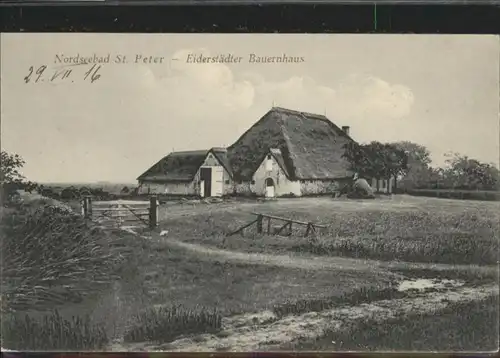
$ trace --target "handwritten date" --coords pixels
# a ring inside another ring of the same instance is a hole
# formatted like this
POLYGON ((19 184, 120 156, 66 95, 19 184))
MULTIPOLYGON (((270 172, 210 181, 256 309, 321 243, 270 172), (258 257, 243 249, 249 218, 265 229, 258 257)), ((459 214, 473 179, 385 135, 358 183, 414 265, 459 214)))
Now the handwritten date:
POLYGON ((42 65, 37 68, 30 66, 28 73, 24 78, 24 83, 54 82, 59 81, 67 81, 74 82, 75 78, 92 83, 100 79, 101 75, 99 72, 102 66, 93 63, 91 66, 70 66, 54 69, 48 69, 47 65, 42 65), (77 67, 85 67, 83 68, 75 68, 77 67))

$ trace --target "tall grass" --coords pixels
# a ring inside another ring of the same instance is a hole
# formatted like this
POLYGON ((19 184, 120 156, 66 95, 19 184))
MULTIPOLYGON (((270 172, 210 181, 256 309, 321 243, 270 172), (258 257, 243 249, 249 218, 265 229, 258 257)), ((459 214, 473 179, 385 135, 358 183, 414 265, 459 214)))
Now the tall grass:
POLYGON ((77 311, 70 315, 61 315, 59 311, 53 312, 56 307, 63 309, 73 305, 93 302, 108 291, 111 285, 120 278, 119 269, 124 266, 127 256, 127 249, 118 247, 119 237, 86 220, 63 205, 58 205, 54 200, 38 199, 29 201, 24 201, 3 210, 0 225, 2 236, 0 247, 1 256, 0 265, 2 272, 1 278, 2 342, 3 347, 14 349, 50 350, 54 349, 89 350, 102 348, 108 339, 105 329, 91 319, 90 314, 77 311))
POLYGON ((222 316, 215 310, 209 310, 202 308, 198 310, 191 310, 178 306, 164 307, 149 308, 136 315, 132 324, 124 338, 125 342, 131 342, 154 341, 162 343, 172 341, 182 335, 191 334, 215 332, 220 331, 222 324, 222 316))
POLYGON ((343 256, 358 258, 366 258, 389 261, 396 260, 415 262, 432 263, 461 264, 494 265, 497 261, 498 242, 492 240, 488 242, 477 240, 473 237, 451 239, 447 242, 445 236, 436 238, 429 237, 417 238, 388 238, 363 236, 365 237, 335 237, 327 238, 323 237, 316 240, 294 246, 293 251, 308 252, 318 255, 343 256))
POLYGON ((114 273, 118 266, 124 262, 125 257, 112 248, 117 238, 78 215, 65 208, 42 203, 22 204, 1 217, 0 226, 3 236, 0 246, 2 257, 0 264, 2 271, 2 309, 9 311, 48 307, 67 302, 80 302, 87 296, 93 294, 100 289, 106 288, 119 277, 114 273))
POLYGON ((90 316, 81 317, 72 315, 71 319, 64 319, 57 310, 49 314, 46 314, 38 318, 34 318, 27 314, 22 315, 18 314, 7 314, 2 317, 2 345, 14 350, 45 350, 49 351, 90 350, 103 350, 108 343, 108 339, 106 331, 102 326, 91 322, 90 316))
POLYGON ((289 315, 298 315, 309 312, 319 312, 336 307, 340 305, 357 305, 381 300, 402 298, 406 296, 406 294, 397 290, 396 287, 389 287, 381 289, 377 287, 363 287, 353 291, 347 292, 339 296, 335 296, 316 299, 304 299, 291 302, 286 302, 273 306, 273 312, 280 318, 289 315))
POLYGON ((478 212, 445 212, 439 213, 417 211, 400 213, 386 212, 372 212, 358 213, 344 217, 331 228, 329 234, 323 235, 316 240, 307 242, 302 242, 294 247, 293 250, 311 252, 315 254, 334 255, 387 260, 397 260, 419 262, 430 262, 456 264, 468 264, 489 265, 494 264, 498 261, 499 238, 499 228, 498 217, 489 217, 491 212, 483 216, 478 212))

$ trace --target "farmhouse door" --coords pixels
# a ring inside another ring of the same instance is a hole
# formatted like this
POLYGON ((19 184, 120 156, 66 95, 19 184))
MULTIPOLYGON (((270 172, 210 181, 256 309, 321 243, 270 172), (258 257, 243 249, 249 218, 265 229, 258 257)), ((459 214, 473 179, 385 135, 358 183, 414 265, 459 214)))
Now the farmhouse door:
POLYGON ((265 196, 268 197, 274 197, 275 195, 275 190, 274 183, 273 179, 269 178, 267 178, 266 181, 265 196))
POLYGON ((212 168, 208 167, 203 167, 201 168, 200 169, 200 180, 202 181, 202 185, 204 185, 203 195, 202 196, 204 197, 208 197, 212 196, 211 188, 212 186, 212 168))
POLYGON ((220 166, 217 166, 212 168, 212 189, 211 191, 213 196, 219 197, 223 195, 223 173, 224 169, 220 166))

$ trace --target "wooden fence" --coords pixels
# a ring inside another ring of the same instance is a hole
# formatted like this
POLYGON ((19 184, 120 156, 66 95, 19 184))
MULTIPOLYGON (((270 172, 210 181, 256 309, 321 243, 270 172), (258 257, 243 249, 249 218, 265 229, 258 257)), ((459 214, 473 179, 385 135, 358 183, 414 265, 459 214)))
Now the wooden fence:
POLYGON ((292 233, 292 225, 295 224, 306 227, 306 232, 305 230, 304 236, 309 236, 309 235, 317 232, 317 228, 326 228, 325 225, 318 224, 310 222, 306 222, 280 217, 266 214, 258 213, 251 213, 257 216, 257 218, 249 223, 243 226, 227 235, 227 236, 231 236, 239 233, 243 233, 245 229, 251 227, 252 225, 256 225, 258 233, 263 233, 265 232, 270 235, 277 235, 290 236, 292 233), (283 223, 282 225, 274 230, 272 230, 272 220, 274 220, 283 223), (265 220, 268 228, 264 228, 264 222, 265 220))
POLYGON ((130 224, 139 224, 144 225, 152 229, 156 228, 158 223, 158 212, 159 204, 156 196, 151 196, 148 201, 128 201, 124 200, 108 201, 93 201, 91 196, 85 196, 82 200, 82 215, 87 218, 103 223, 115 224, 119 226, 130 224))

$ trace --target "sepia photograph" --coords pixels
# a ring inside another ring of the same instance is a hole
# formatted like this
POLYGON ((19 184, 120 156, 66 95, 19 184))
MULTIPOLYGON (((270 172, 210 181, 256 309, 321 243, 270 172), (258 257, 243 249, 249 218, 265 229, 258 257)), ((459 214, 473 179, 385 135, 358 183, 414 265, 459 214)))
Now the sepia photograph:
POLYGON ((2 351, 159 352, 496 352, 499 347, 500 132, 500 37, 491 35, 329 34, 148 34, 76 33, 1 33, 0 292, 2 351))

